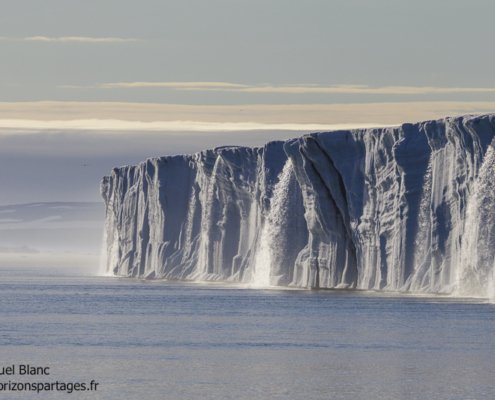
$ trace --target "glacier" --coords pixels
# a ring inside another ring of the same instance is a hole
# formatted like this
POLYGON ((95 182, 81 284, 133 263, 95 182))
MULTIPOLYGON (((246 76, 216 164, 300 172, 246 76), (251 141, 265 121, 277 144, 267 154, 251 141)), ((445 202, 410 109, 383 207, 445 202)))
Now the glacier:
POLYGON ((191 154, 148 159, 138 165, 115 168, 101 182, 101 193, 106 205, 105 241, 105 269, 110 275, 151 279, 239 282, 256 287, 285 286, 304 288, 338 288, 450 294, 460 296, 493 297, 495 260, 495 114, 455 117, 385 128, 347 130, 313 133, 283 142, 275 141, 258 148, 227 146, 191 154))

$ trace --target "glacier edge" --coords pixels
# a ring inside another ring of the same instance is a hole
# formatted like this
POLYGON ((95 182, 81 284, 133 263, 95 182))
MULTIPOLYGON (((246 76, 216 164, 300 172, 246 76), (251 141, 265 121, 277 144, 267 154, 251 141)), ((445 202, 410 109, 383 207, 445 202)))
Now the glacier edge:
POLYGON ((106 205, 106 271, 112 275, 156 279, 242 282, 258 286, 291 286, 307 288, 347 288, 452 294, 466 296, 493 297, 495 253, 495 114, 441 119, 396 127, 312 133, 284 142, 271 142, 260 148, 226 146, 193 154, 149 159, 137 165, 114 168, 109 176, 103 178, 101 192, 106 205))

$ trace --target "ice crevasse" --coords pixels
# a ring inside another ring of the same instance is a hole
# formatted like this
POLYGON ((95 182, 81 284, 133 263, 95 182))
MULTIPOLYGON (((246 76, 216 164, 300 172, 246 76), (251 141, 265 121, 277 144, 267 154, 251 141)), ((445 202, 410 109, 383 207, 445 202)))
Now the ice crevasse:
POLYGON ((226 146, 193 154, 148 159, 138 165, 116 168, 102 180, 101 193, 106 204, 105 245, 105 268, 111 275, 152 279, 243 282, 257 286, 290 286, 306 288, 346 288, 452 294, 463 296, 492 297, 494 289, 495 248, 495 114, 467 116, 404 125, 397 127, 312 133, 292 140, 272 142, 258 148, 226 146))

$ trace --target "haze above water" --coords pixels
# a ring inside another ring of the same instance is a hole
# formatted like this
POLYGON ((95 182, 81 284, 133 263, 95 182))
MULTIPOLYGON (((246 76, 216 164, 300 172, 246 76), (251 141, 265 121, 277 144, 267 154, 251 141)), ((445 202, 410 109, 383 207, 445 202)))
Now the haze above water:
POLYGON ((149 157, 188 153, 227 144, 238 145, 260 146, 270 140, 285 139, 299 135, 294 131, 259 131, 208 133, 198 132, 122 132, 71 130, 24 130, 0 129, 0 185, 3 189, 0 193, 0 266, 27 265, 40 267, 64 266, 75 271, 98 272, 103 234, 104 205, 100 195, 100 179, 117 166, 139 163, 149 157))
MULTIPOLYGON (((0 286, 0 341, 1 357, 6 364, 23 362, 51 366, 51 380, 96 380, 100 383, 99 392, 77 394, 78 398, 98 399, 145 398, 150 399, 310 399, 423 400, 486 399, 495 397, 493 378, 495 371, 495 310, 493 305, 467 300, 442 297, 391 297, 355 292, 280 290, 268 291, 211 285, 197 285, 69 275, 62 270, 2 268, 0 286)), ((53 398, 53 394, 38 397, 53 398)))

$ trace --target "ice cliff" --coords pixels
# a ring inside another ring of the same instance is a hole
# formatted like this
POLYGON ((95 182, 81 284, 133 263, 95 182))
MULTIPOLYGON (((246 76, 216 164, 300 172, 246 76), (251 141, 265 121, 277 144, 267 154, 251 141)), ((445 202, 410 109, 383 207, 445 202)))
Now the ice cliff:
POLYGON ((106 205, 106 271, 117 276, 187 280, 217 280, 250 283, 254 286, 282 285, 312 288, 349 288, 439 293, 486 297, 492 296, 495 262, 495 114, 479 116, 469 116, 404 125, 400 127, 315 133, 284 142, 272 142, 261 148, 223 147, 194 154, 150 159, 138 165, 115 168, 102 182, 101 189, 106 205))

